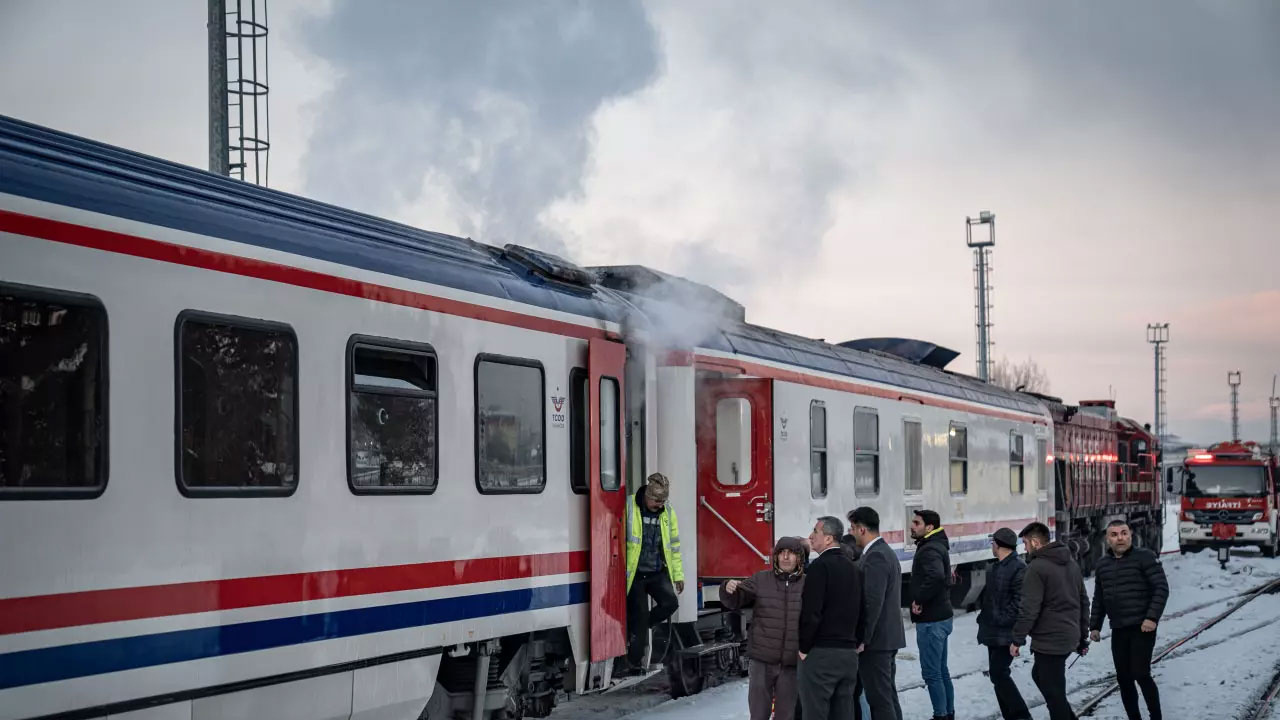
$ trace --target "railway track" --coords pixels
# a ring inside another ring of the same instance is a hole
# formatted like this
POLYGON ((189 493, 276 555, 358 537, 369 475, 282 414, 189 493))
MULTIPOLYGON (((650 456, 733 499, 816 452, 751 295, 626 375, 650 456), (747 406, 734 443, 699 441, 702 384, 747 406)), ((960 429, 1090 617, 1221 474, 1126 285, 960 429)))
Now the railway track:
POLYGON ((1280 664, 1278 664, 1270 682, 1254 705, 1245 716, 1245 720, 1264 720, 1271 716, 1272 709, 1278 706, 1277 700, 1280 695, 1280 664))
MULTIPOLYGON (((1280 578, 1276 578, 1236 597, 1240 598, 1227 609, 1199 625, 1193 630, 1159 651, 1152 660, 1153 665, 1173 654, 1206 631, 1223 621, 1257 598, 1270 594, 1280 593, 1280 578)), ((1119 688, 1112 675, 1111 680, 1106 688, 1085 702, 1076 712, 1080 717, 1091 716, 1101 703, 1119 688)), ((1233 634, 1232 637, 1259 629, 1272 623, 1264 622, 1233 634)), ((1277 682, 1280 682, 1280 671, 1269 687, 1270 697, 1274 699, 1277 682)), ((1197 650, 1213 646, 1226 640, 1221 640, 1195 648, 1197 650)), ((1250 719, 1264 717, 1261 715, 1251 715, 1250 719)), ((1259 706, 1270 703, 1260 701, 1259 706)))

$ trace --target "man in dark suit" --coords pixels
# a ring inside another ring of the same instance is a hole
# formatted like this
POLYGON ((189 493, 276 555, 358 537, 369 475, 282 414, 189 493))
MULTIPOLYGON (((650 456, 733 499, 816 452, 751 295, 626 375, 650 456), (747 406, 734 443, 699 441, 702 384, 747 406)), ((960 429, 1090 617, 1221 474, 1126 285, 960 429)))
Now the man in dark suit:
POLYGON ((862 605, 860 569, 842 549, 839 540, 843 534, 843 523, 836 517, 823 517, 818 519, 810 538, 810 547, 819 554, 806 571, 806 583, 802 594, 799 636, 798 688, 804 720, 844 720, 854 716, 854 692, 858 674, 857 636, 862 605))
POLYGON ((896 554, 881 537, 879 532, 880 518, 873 508, 863 506, 849 512, 850 530, 862 552, 860 564, 863 576, 863 629, 859 649, 859 672, 873 720, 902 720, 903 716, 896 688, 896 652, 906 645, 901 612, 901 568, 896 554))

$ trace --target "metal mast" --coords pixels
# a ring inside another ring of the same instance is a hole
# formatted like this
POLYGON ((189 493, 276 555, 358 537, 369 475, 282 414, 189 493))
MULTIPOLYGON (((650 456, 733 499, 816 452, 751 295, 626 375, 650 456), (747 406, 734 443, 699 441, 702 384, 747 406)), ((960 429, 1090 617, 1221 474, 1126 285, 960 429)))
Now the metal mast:
POLYGON ((1270 453, 1275 456, 1280 449, 1280 425, 1278 425, 1278 413, 1280 413, 1280 397, 1276 393, 1276 376, 1273 375, 1273 387, 1271 395, 1269 399, 1270 413, 1270 453))
POLYGON ((1166 385, 1167 387, 1165 356, 1165 345, 1169 340, 1169 323, 1158 323, 1147 325, 1147 341, 1154 345, 1154 413, 1153 417, 1155 434, 1163 449, 1165 441, 1166 429, 1166 385))
POLYGON ((990 293, 992 289, 989 281, 991 248, 995 245, 995 215, 988 211, 982 211, 977 219, 966 217, 966 245, 974 250, 974 262, 976 305, 977 355, 977 376, 984 381, 990 381, 991 363, 990 350, 992 343, 990 335, 992 324, 990 318, 990 293), (987 240, 974 241, 972 229, 974 225, 988 225, 989 231, 987 240))
POLYGON ((1228 383, 1231 389, 1231 434, 1233 442, 1239 442, 1240 438, 1239 432, 1238 389, 1241 382, 1241 375, 1239 371, 1232 371, 1228 373, 1228 383))
POLYGON ((215 173, 234 177, 265 186, 268 182, 268 161, 270 142, 268 102, 267 0, 209 0, 208 23, 209 58, 209 136, 210 170, 215 173))

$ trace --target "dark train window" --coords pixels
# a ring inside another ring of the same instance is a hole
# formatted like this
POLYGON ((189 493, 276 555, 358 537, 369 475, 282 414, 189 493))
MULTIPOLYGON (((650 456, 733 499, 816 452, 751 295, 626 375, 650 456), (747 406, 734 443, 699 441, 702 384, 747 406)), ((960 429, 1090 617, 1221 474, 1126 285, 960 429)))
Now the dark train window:
POLYGON ((922 430, 921 422, 914 420, 904 420, 904 447, 905 451, 904 474, 904 490, 908 492, 919 492, 923 491, 922 474, 923 455, 922 430))
POLYGON ((877 410, 869 408, 855 408, 853 417, 855 462, 854 467, 854 488, 856 496, 874 496, 880 493, 878 417, 877 410))
POLYGON ((588 386, 589 380, 587 370, 575 367, 570 373, 569 386, 569 406, 568 410, 570 434, 570 478, 571 490, 578 494, 585 494, 589 492, 588 475, 590 466, 588 386))
POLYGON ((811 465, 811 497, 816 498, 826 497, 828 491, 827 460, 826 409, 822 401, 811 401, 810 418, 811 465))
POLYGON ((8 284, 0 286, 0 499, 96 497, 104 490, 107 479, 107 314, 100 301, 85 295, 8 284))
POLYGON ((968 482, 967 431, 965 426, 951 422, 949 430, 950 480, 950 492, 954 494, 963 494, 968 492, 968 482))
POLYGON ((481 355, 476 361, 476 478, 479 491, 486 494, 509 493, 539 493, 545 485, 545 451, 544 375, 541 365, 533 361, 481 355))
POLYGON ((348 364, 348 474, 350 489, 356 494, 429 493, 435 490, 438 477, 437 383, 436 358, 430 346, 354 336, 349 343, 348 364))
POLYGON ((1015 431, 1010 432, 1010 452, 1009 456, 1010 468, 1010 492, 1014 494, 1022 494, 1025 489, 1025 472, 1024 437, 1015 431))
POLYGON ((178 486, 187 496, 289 495, 297 488, 299 459, 298 404, 298 353, 296 336, 288 325, 188 311, 179 315, 177 322, 177 350, 178 486))

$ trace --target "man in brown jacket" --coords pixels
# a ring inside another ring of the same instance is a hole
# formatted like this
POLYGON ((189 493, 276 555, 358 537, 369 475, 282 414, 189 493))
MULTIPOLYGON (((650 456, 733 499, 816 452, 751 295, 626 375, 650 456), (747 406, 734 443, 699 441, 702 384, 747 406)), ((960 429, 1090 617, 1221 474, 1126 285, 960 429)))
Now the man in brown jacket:
POLYGON ((749 666, 749 708, 751 720, 792 720, 797 706, 796 668, 799 638, 799 621, 804 580, 802 565, 804 549, 800 537, 782 537, 777 541, 773 553, 773 568, 756 573, 745 580, 727 580, 721 587, 720 598, 722 605, 729 610, 752 609, 748 646, 749 666))

